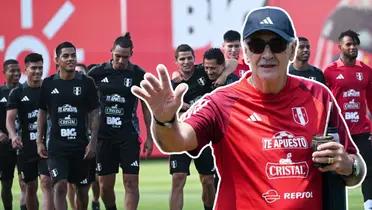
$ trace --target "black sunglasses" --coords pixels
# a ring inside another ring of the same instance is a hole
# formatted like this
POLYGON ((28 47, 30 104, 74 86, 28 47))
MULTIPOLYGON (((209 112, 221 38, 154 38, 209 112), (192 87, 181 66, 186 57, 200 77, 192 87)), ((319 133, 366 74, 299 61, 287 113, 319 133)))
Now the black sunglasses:
POLYGON ((287 49, 288 42, 286 40, 279 38, 274 38, 270 40, 267 43, 265 40, 258 38, 251 38, 247 43, 248 46, 251 52, 252 52, 255 54, 260 54, 264 52, 266 45, 269 45, 271 52, 276 53, 280 53, 287 49))

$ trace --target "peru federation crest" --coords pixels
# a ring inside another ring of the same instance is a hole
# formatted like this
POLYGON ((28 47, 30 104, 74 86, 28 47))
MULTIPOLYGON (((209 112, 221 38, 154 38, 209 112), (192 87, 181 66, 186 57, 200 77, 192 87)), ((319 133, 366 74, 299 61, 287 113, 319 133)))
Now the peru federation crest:
POLYGON ((201 78, 197 79, 198 84, 202 86, 205 86, 206 85, 206 81, 204 77, 199 77, 201 78))
POLYGON ((294 107, 293 106, 292 111, 293 118, 296 123, 301 125, 304 126, 308 123, 309 120, 308 117, 306 110, 304 107, 294 107))
POLYGON ((77 96, 81 95, 81 87, 73 87, 73 94, 77 96))
POLYGON ((127 87, 131 87, 132 85, 132 79, 130 78, 124 78, 124 86, 127 87))
POLYGON ((361 72, 356 72, 356 76, 357 80, 362 81, 363 79, 363 73, 361 72))

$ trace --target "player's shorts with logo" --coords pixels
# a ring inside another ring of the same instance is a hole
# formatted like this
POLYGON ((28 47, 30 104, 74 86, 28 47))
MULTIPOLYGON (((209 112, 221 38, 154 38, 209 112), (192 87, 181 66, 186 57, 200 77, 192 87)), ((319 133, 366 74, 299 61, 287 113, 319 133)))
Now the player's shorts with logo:
POLYGON ((189 156, 186 154, 182 154, 170 155, 169 159, 170 169, 170 174, 179 173, 186 173, 190 176, 190 171, 189 169, 191 161, 192 160, 194 160, 194 163, 197 170, 199 174, 206 175, 213 175, 215 172, 214 160, 212 154, 211 148, 208 145, 202 152, 198 158, 194 159, 193 159, 189 156))
POLYGON ((31 182, 36 180, 39 175, 44 175, 49 176, 49 174, 47 166, 47 160, 45 159, 40 159, 37 157, 26 160, 22 158, 18 157, 17 163, 19 174, 21 175, 21 179, 26 183, 31 182))
POLYGON ((140 154, 140 143, 138 139, 138 135, 135 133, 130 133, 125 137, 125 141, 114 143, 109 140, 105 139, 98 139, 97 156, 97 174, 100 176, 118 173, 120 166, 125 174, 139 174, 140 154))
POLYGON ((76 184, 87 184, 88 180, 90 164, 89 160, 84 160, 84 152, 77 152, 74 154, 55 156, 49 156, 48 161, 47 159, 50 176, 54 184, 61 180, 66 180, 71 183, 76 184))

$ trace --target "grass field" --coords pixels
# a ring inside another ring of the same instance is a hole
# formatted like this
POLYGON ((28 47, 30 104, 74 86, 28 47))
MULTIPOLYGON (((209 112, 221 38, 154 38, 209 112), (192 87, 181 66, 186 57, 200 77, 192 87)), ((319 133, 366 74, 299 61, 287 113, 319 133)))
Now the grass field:
MULTIPOLYGON (((140 181, 140 196, 139 210, 164 210, 168 209, 168 204, 171 178, 169 174, 168 163, 166 160, 149 160, 141 162, 140 181)), ((188 177, 184 192, 184 210, 202 210, 203 206, 201 200, 201 189, 198 176, 194 166, 191 166, 191 175, 188 177)), ((349 190, 349 210, 361 210, 363 205, 360 188, 349 190)), ((117 203, 118 209, 122 210, 124 209, 123 204, 124 191, 122 183, 121 174, 117 176, 117 181, 115 189, 117 198, 117 203)), ((18 209, 20 191, 17 183, 15 182, 13 187, 14 201, 14 209, 18 209)), ((102 201, 101 203, 101 209, 104 210, 102 201)), ((0 204, 0 209, 3 207, 0 204)))

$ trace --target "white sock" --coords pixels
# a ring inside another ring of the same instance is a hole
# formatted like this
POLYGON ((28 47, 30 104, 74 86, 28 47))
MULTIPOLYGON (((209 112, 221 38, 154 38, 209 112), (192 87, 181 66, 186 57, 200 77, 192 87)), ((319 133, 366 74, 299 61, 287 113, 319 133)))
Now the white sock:
POLYGON ((364 202, 364 210, 372 210, 372 200, 370 199, 364 202))

